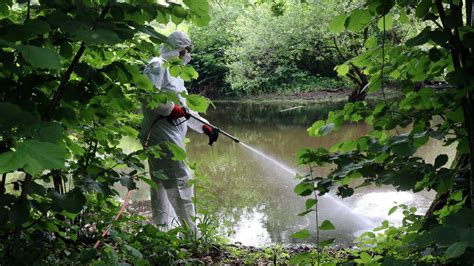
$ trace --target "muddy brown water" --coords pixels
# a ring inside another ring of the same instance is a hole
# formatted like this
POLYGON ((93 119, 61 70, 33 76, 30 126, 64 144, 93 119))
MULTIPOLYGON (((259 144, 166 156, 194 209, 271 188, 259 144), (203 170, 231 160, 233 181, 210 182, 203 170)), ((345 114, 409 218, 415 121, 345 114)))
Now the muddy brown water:
MULTIPOLYGON (((306 198, 296 196, 292 189, 298 182, 293 175, 221 135, 218 141, 212 147, 207 144, 207 137, 190 131, 187 136, 191 141, 187 144, 188 160, 199 164, 199 170, 208 178, 207 190, 197 190, 197 209, 212 209, 212 216, 219 220, 221 234, 229 237, 231 241, 249 245, 260 246, 273 243, 293 243, 302 241, 291 238, 291 234, 302 229, 307 229, 311 232, 315 231, 315 217, 314 212, 302 217, 296 215, 304 210, 306 198)), ((296 166, 296 152, 300 149, 306 147, 316 148, 321 147, 329 148, 342 140, 353 139, 369 131, 370 127, 362 123, 347 124, 338 130, 320 138, 309 137, 306 130, 316 120, 325 118, 329 111, 342 107, 342 104, 274 103, 247 104, 237 103, 216 103, 216 109, 211 108, 205 116, 211 122, 239 138, 243 142, 261 151, 290 168, 302 173, 308 170, 296 166)), ((319 222, 328 219, 335 225, 336 230, 321 231, 321 239, 335 238, 335 243, 350 244, 362 231, 370 229, 386 220, 395 225, 401 222, 402 214, 398 211, 388 217, 388 211, 396 204, 406 204, 417 208, 420 214, 425 213, 434 196, 431 192, 414 193, 407 191, 397 191, 390 187, 369 186, 357 190, 351 198, 333 200, 326 197, 319 199, 318 208, 319 222)), ((445 153, 452 157, 454 153, 454 147, 443 147, 440 142, 430 141, 417 154, 432 163, 438 154, 445 153)), ((146 183, 139 183, 139 190, 134 192, 132 200, 136 202, 150 199, 146 183)), ((316 168, 315 173, 323 176, 329 172, 331 166, 316 168)), ((127 141, 124 146, 132 151, 138 144, 132 141, 127 141)), ((311 237, 303 242, 315 242, 315 232, 311 237)), ((123 195, 124 189, 118 188, 123 195)))

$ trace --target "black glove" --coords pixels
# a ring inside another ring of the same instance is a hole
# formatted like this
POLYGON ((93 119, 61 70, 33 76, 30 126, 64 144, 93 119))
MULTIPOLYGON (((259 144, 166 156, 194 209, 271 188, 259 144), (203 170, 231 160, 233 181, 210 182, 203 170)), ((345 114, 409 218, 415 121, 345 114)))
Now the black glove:
POLYGON ((212 145, 213 143, 217 141, 219 134, 219 129, 217 128, 212 127, 207 125, 203 125, 202 127, 203 131, 209 138, 209 145, 213 146, 212 145))

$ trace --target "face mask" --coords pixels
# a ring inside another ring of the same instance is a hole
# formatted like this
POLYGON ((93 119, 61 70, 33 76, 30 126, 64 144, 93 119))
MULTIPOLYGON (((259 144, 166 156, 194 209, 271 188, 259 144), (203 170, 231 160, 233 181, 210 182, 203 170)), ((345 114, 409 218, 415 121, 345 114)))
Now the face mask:
POLYGON ((191 57, 190 53, 186 52, 182 58, 182 61, 184 65, 186 65, 191 61, 191 57))

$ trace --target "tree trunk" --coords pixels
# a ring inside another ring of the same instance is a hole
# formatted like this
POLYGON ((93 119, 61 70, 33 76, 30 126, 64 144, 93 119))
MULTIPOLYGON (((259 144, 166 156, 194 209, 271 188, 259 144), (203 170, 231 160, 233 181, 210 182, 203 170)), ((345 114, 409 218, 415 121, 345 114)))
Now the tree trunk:
MULTIPOLYGON (((472 102, 472 96, 470 93, 462 100, 462 104, 464 115, 464 126, 466 127, 468 135, 469 151, 470 155, 474 150, 474 114, 473 110, 474 106, 472 102)), ((474 208, 474 157, 469 155, 469 161, 470 169, 468 178, 469 182, 468 181, 469 189, 469 198, 468 200, 470 208, 474 208)))
MULTIPOLYGON (((423 225, 424 228, 427 229, 433 224, 437 223, 434 213, 438 210, 442 209, 447 203, 448 198, 452 191, 450 191, 443 193, 438 193, 429 208, 425 215, 423 225)), ((450 169, 457 170, 465 168, 470 164, 471 158, 470 154, 463 154, 458 153, 457 152, 450 169)), ((470 175, 470 171, 466 171, 462 173, 462 179, 469 180, 470 175)), ((471 193, 467 187, 463 193, 464 195, 471 193)))

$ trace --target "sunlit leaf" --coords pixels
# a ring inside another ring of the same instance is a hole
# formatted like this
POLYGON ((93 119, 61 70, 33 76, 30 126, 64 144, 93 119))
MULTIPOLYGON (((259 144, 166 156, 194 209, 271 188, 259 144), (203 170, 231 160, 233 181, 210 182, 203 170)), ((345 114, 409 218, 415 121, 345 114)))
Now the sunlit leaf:
POLYGON ((169 150, 171 151, 172 155, 172 159, 176 161, 183 161, 186 157, 186 153, 184 149, 176 144, 168 141, 166 144, 169 150))
POLYGON ((317 200, 315 199, 314 199, 310 198, 312 199, 307 199, 305 203, 305 205, 306 209, 310 209, 311 208, 315 205, 317 204, 317 200))
POLYGON ((190 109, 195 111, 205 113, 207 110, 210 104, 210 100, 208 98, 198 95, 194 94, 190 94, 185 96, 186 97, 187 105, 190 109))
POLYGON ((342 32, 345 28, 345 23, 347 16, 344 14, 343 14, 335 17, 329 24, 329 28, 331 32, 336 33, 342 32))
POLYGON ((395 206, 391 208, 388 213, 389 216, 395 212, 396 210, 397 212, 398 206, 395 206))
POLYGON ((292 238, 303 239, 305 239, 311 236, 310 232, 308 230, 304 229, 302 230, 301 230, 291 235, 292 238))
POLYGON ((346 28, 351 31, 359 31, 366 27, 370 22, 372 19, 372 15, 369 10, 363 9, 357 9, 352 12, 348 18, 345 23, 346 28))
POLYGON ((298 184, 297 184, 294 189, 294 192, 298 195, 302 196, 306 196, 312 194, 312 193, 314 189, 314 184, 312 183, 307 183, 303 182, 298 184))
POLYGON ((335 226, 328 220, 324 220, 319 227, 320 230, 334 230, 335 228, 335 226))
POLYGON ((383 17, 379 19, 377 26, 378 26, 379 30, 384 31, 382 30, 389 30, 393 27, 393 23, 394 19, 392 15, 390 14, 388 14, 383 17), (385 18, 385 23, 384 21, 385 18), (384 28, 385 25, 385 29, 384 28))

